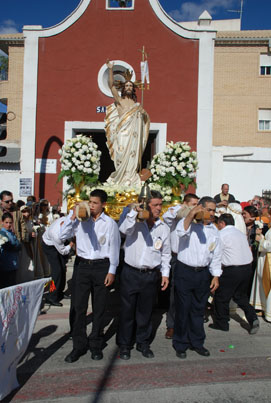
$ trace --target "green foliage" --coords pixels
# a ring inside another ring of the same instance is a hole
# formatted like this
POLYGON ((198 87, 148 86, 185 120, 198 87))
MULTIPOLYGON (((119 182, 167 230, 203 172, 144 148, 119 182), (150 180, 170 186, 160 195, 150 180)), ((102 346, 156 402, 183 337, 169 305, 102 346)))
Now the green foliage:
POLYGON ((0 71, 3 72, 7 72, 8 70, 8 57, 1 55, 0 58, 0 71))

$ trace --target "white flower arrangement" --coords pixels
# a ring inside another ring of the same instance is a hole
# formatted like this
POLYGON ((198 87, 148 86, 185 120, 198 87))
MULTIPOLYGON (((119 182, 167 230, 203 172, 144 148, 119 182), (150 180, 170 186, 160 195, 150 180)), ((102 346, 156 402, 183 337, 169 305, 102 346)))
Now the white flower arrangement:
POLYGON ((4 245, 5 243, 9 242, 9 241, 8 237, 4 236, 5 235, 0 234, 0 247, 4 245))
POLYGON ((64 176, 68 176, 67 183, 71 186, 75 186, 84 183, 89 185, 97 183, 100 170, 100 157, 101 153, 98 149, 97 145, 92 141, 91 137, 83 136, 82 134, 76 136, 76 137, 68 140, 59 151, 61 166, 61 171, 57 180, 61 180, 64 176))
POLYGON ((263 229, 264 225, 263 221, 259 220, 257 220, 256 219, 255 224, 259 229, 263 229))
POLYGON ((162 188, 166 187, 175 187, 181 185, 182 183, 186 190, 190 184, 195 185, 196 170, 198 169, 198 162, 196 157, 197 155, 195 151, 191 151, 191 148, 187 142, 179 142, 173 143, 172 141, 167 143, 166 147, 164 151, 155 155, 151 162, 150 169, 152 176, 149 181, 159 184, 162 188))

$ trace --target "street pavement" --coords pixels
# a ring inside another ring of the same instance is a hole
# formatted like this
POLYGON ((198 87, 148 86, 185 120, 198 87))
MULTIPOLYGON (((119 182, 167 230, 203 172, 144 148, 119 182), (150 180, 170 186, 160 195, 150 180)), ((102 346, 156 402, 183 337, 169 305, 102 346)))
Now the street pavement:
MULTIPOLYGON (((144 358, 134 347, 129 361, 123 361, 119 357, 115 342, 119 304, 118 288, 116 283, 116 289, 112 289, 105 327, 105 338, 107 345, 104 350, 104 359, 100 361, 92 361, 89 351, 76 362, 69 364, 64 361, 65 356, 72 350, 72 342, 69 337, 69 310, 70 300, 63 300, 63 307, 44 306, 43 313, 39 316, 27 351, 17 370, 20 387, 2 401, 5 402, 48 402, 121 403, 156 402, 154 403, 209 402, 223 403, 266 402, 271 402, 271 325, 260 318, 260 331, 255 335, 249 335, 243 312, 238 309, 231 319, 229 332, 216 331, 205 325, 206 335, 206 346, 210 351, 211 357, 200 357, 196 352, 187 350, 187 360, 177 358, 171 342, 164 337, 166 331, 165 316, 165 309, 161 308, 162 298, 154 311, 153 319, 154 337, 151 347, 155 355, 153 359, 144 358)), ((91 329, 91 302, 88 314, 88 333, 91 329)), ((72 265, 68 265, 68 274, 69 279, 72 273, 72 265)), ((211 317, 209 323, 213 323, 211 317)))

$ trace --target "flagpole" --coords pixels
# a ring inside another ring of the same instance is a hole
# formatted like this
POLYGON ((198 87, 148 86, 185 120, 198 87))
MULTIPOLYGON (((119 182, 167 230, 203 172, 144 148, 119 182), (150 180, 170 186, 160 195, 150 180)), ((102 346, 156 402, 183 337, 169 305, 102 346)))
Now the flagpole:
MULTIPOLYGON (((143 149, 143 118, 142 116, 141 127, 141 140, 140 144, 141 152, 139 164, 139 175, 142 169, 142 165, 143 149)), ((144 81, 141 80, 141 105, 143 109, 144 99, 144 81)), ((143 44, 143 47, 141 51, 142 55, 142 60, 144 63, 145 59, 145 48, 143 44)), ((142 76, 142 71, 141 74, 142 76)))
MULTIPOLYGON (((142 82, 141 85, 141 104, 143 108, 144 100, 144 82, 142 82)), ((146 61, 145 60, 145 48, 143 44, 142 53, 142 62, 146 61)))

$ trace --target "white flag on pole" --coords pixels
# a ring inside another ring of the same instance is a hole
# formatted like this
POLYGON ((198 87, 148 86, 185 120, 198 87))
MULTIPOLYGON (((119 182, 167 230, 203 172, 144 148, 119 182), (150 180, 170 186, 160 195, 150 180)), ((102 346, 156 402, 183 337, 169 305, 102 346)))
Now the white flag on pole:
POLYGON ((151 83, 150 82, 149 77, 149 71, 148 62, 146 59, 145 61, 141 61, 141 81, 144 85, 146 79, 147 84, 151 83))

